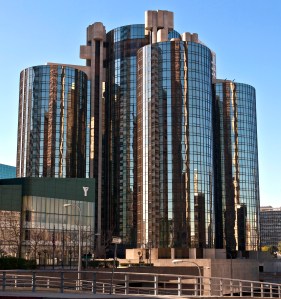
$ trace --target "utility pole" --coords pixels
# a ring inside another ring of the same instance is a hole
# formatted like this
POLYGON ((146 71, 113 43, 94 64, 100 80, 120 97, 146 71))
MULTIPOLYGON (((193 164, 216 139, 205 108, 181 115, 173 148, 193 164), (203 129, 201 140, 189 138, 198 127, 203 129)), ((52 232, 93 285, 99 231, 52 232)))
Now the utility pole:
POLYGON ((52 245, 53 249, 52 260, 52 267, 54 271, 55 259, 55 225, 53 230, 52 237, 52 245))

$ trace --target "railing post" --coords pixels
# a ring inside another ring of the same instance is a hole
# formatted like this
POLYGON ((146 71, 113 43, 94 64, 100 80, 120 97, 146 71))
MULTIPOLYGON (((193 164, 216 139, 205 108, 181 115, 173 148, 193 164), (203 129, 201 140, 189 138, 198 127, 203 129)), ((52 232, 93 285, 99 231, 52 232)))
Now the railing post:
POLYGON ((203 295, 202 294, 202 277, 201 275, 198 279, 198 284, 199 292, 199 296, 203 295))
POLYGON ((261 294, 260 295, 262 299, 264 296, 263 283, 261 283, 261 294))
POLYGON ((182 296, 182 278, 180 277, 178 277, 178 282, 177 287, 178 285, 178 295, 179 297, 182 296))
POLYGON ((270 297, 274 297, 272 295, 272 284, 270 284, 270 297))
POLYGON ((127 273, 125 276, 125 295, 128 295, 129 293, 129 276, 127 273))
POLYGON ((279 284, 278 289, 278 296, 280 299, 281 295, 281 288, 279 284))
POLYGON ((240 295, 242 298, 243 294, 243 286, 241 281, 239 281, 239 289, 240 295))
POLYGON ((230 280, 230 293, 232 297, 233 295, 233 282, 234 281, 230 280))
POLYGON ((209 296, 212 296, 212 280, 210 276, 208 280, 209 282, 209 296))
POLYGON ((154 278, 154 295, 158 295, 158 281, 159 279, 157 275, 155 275, 154 278))
POLYGON ((254 297, 254 291, 253 282, 251 282, 251 297, 254 297))
POLYGON ((14 278, 14 287, 17 288, 17 275, 15 275, 14 278))
POLYGON ((194 293, 195 291, 194 295, 197 296, 198 296, 198 279, 196 276, 195 280, 195 284, 194 293))
POLYGON ((111 276, 110 291, 109 293, 112 294, 113 283, 114 269, 115 264, 114 264, 112 269, 111 276))
POLYGON ((7 272, 3 271, 2 278, 2 291, 5 291, 6 285, 6 273, 7 272))
POLYGON ((93 272, 92 287, 92 293, 95 294, 96 294, 96 272, 93 272))
POLYGON ((223 296, 223 283, 221 278, 219 284, 220 282, 219 287, 220 296, 223 296))
POLYGON ((33 270, 32 275, 32 292, 35 292, 36 290, 36 274, 33 270))
POLYGON ((64 272, 61 272, 61 276, 60 287, 60 292, 63 293, 64 291, 64 272))

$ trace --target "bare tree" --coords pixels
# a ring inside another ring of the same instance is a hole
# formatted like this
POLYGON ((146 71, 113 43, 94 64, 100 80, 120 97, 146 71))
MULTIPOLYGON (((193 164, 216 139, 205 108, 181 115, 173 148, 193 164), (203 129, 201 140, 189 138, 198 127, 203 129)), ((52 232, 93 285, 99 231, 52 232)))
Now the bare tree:
POLYGON ((2 210, 1 212, 0 210, 0 241, 0 250, 3 256, 4 255, 8 255, 15 256, 19 257, 20 251, 20 212, 14 211, 6 211, 2 210))
POLYGON ((42 247, 43 248, 45 244, 46 234, 46 230, 42 228, 32 228, 28 231, 30 232, 29 241, 28 243, 30 248, 31 258, 32 256, 35 260, 37 258, 37 254, 41 248, 39 247, 42 247))

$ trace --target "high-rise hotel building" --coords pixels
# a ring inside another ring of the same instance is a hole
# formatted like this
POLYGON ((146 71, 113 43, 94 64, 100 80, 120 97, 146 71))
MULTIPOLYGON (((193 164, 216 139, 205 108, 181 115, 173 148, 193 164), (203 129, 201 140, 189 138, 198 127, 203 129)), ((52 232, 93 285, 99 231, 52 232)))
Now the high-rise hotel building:
POLYGON ((174 30, 173 13, 166 11, 146 11, 145 24, 127 25, 106 32, 104 25, 100 22, 90 25, 87 29, 86 45, 80 47, 80 57, 86 60, 86 66, 51 64, 29 68, 21 72, 18 137, 17 176, 70 177, 96 178, 95 223, 98 233, 97 247, 106 244, 113 235, 118 235, 126 248, 225 248, 230 251, 243 250, 257 250, 259 243, 259 183, 255 89, 249 85, 216 79, 216 54, 198 39, 198 35, 186 32, 181 34, 174 30))

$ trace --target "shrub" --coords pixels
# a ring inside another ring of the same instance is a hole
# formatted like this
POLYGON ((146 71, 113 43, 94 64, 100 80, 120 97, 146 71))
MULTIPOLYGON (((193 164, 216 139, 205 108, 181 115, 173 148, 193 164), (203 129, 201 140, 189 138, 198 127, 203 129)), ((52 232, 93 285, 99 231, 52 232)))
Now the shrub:
POLYGON ((0 269, 2 270, 21 269, 35 269, 36 267, 36 261, 34 260, 26 260, 22 258, 10 257, 4 257, 0 258, 0 269))
MULTIPOLYGON (((87 265, 90 268, 113 268, 114 262, 113 260, 107 261, 109 260, 91 260, 93 261, 89 261, 87 265)), ((119 264, 119 261, 116 261, 116 265, 118 268, 119 264)), ((83 262, 83 267, 85 267, 85 262, 83 262)))

